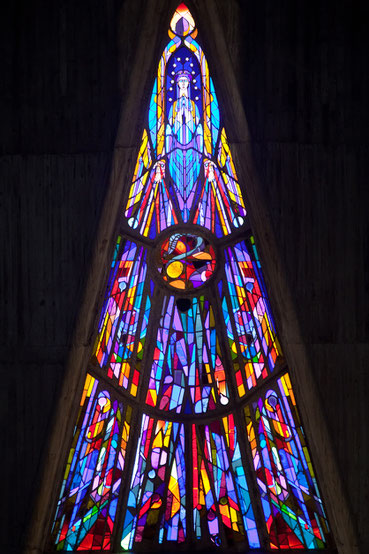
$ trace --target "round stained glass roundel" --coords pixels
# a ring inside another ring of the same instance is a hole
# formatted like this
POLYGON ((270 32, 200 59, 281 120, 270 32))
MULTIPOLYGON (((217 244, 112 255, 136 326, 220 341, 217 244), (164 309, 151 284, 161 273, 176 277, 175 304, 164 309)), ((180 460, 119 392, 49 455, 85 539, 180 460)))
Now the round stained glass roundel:
POLYGON ((191 290, 202 286, 210 278, 214 271, 216 263, 215 251, 207 239, 201 236, 193 233, 174 233, 161 243, 158 269, 161 274, 163 279, 172 287, 179 290, 191 290))

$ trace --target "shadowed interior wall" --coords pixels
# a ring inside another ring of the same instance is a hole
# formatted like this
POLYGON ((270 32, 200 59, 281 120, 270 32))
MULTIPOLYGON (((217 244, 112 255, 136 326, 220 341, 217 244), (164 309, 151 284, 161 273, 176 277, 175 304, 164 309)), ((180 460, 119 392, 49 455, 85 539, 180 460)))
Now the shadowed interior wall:
MULTIPOLYGON (((17 0, 8 4, 2 21, 1 138, 1 191, 4 209, 1 221, 2 252, 1 293, 1 386, 3 463, 1 552, 18 552, 37 491, 43 455, 89 265, 90 256, 107 184, 121 101, 130 74, 135 37, 139 31, 141 2, 102 1, 54 2, 17 0)), ((366 161, 369 155, 367 44, 364 4, 338 0, 332 9, 328 2, 250 0, 218 2, 252 137, 254 159, 271 213, 274 229, 333 441, 335 453, 357 526, 362 552, 369 552, 368 383, 368 317, 369 313, 367 183, 366 161)))

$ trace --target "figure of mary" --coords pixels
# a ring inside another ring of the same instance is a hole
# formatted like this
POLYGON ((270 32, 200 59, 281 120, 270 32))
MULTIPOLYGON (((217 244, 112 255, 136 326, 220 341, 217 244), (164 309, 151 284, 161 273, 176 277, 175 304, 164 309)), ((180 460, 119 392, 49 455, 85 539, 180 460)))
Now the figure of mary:
POLYGON ((182 216, 183 222, 187 222, 193 202, 201 163, 203 148, 203 129, 198 108, 190 97, 190 89, 191 75, 186 71, 179 71, 176 76, 176 99, 169 111, 168 123, 166 129, 166 149, 168 160, 169 171, 172 178, 182 216))

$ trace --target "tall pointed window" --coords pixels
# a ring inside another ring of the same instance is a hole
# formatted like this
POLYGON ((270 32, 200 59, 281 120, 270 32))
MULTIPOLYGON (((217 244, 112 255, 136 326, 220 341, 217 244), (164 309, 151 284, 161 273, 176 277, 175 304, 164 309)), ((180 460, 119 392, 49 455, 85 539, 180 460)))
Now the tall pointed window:
POLYGON ((127 192, 122 210, 123 228, 117 239, 95 344, 87 371, 71 447, 69 452, 52 527, 52 543, 55 550, 78 551, 167 550, 172 543, 183 549, 216 546, 227 551, 239 542, 243 549, 323 549, 331 544, 330 533, 287 368, 276 333, 256 245, 248 221, 243 191, 248 187, 238 180, 216 91, 192 15, 184 4, 179 5, 171 21, 168 43, 153 74, 153 87, 131 183, 121 183, 127 192))

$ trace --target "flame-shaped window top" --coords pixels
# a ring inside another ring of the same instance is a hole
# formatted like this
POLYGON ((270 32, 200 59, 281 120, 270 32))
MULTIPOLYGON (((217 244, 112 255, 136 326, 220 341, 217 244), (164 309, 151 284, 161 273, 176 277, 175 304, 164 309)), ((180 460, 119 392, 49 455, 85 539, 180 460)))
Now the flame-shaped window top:
POLYGON ((186 36, 191 33, 195 28, 195 23, 193 18, 189 10, 185 4, 181 3, 178 7, 174 14, 172 19, 170 25, 171 30, 177 35, 182 36, 186 36))

